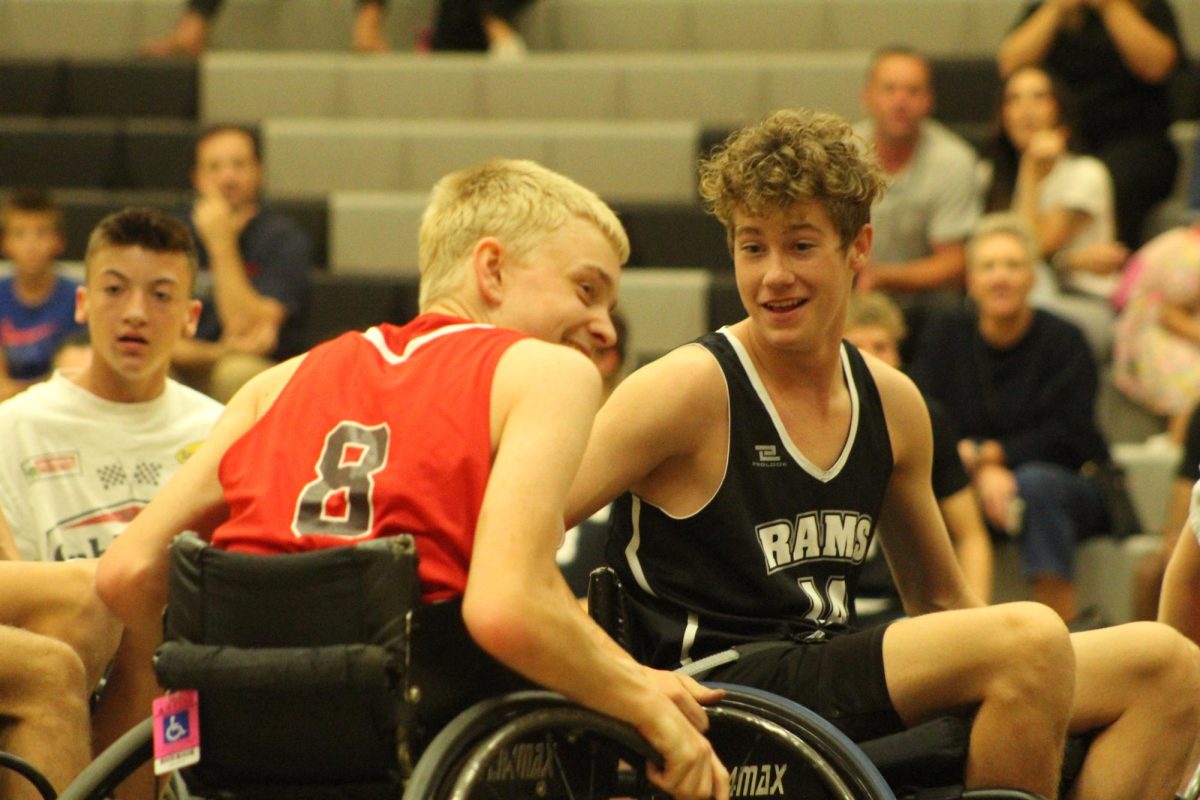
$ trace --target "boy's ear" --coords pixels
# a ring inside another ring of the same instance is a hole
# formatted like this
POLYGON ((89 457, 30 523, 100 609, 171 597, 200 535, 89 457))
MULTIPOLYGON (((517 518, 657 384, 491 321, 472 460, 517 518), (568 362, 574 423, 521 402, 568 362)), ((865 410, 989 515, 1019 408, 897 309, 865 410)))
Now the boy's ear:
POLYGON ((74 318, 77 323, 82 324, 86 324, 88 320, 88 305, 87 290, 85 286, 78 286, 76 289, 74 318))
POLYGON ((505 257, 506 253, 503 243, 495 237, 484 237, 477 242, 471 256, 471 266, 481 296, 489 306, 499 305, 502 299, 505 286, 504 275, 505 257))

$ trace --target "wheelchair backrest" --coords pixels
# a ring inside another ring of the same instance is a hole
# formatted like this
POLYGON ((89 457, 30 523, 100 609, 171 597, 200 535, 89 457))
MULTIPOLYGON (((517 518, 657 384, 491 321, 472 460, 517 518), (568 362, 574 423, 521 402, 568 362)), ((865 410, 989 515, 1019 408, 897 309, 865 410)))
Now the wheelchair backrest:
POLYGON ((189 771, 189 781, 200 788, 217 787, 224 791, 259 787, 293 787, 297 796, 306 788, 332 785, 397 786, 405 774, 416 712, 405 696, 411 614, 420 603, 415 550, 411 536, 394 536, 305 554, 257 556, 219 550, 186 533, 171 544, 169 598, 164 624, 164 643, 154 659, 160 682, 166 688, 199 690, 201 762, 189 771))

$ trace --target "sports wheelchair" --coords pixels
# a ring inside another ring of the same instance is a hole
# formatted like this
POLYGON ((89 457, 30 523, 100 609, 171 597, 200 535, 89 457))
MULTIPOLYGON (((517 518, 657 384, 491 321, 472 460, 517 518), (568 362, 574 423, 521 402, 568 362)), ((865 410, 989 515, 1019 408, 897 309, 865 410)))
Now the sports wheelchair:
MULTIPOLYGON (((401 798, 405 800, 661 798, 644 777, 644 763, 659 758, 630 727, 544 691, 534 690, 473 645, 463 626, 457 604, 421 605, 412 537, 398 536, 307 554, 261 557, 220 551, 187 533, 171 544, 170 596, 155 668, 163 686, 199 690, 200 763, 181 770, 189 795, 216 800, 347 799, 401 798)), ((733 797, 778 797, 841 800, 895 800, 897 795, 862 749, 809 710, 766 692, 727 686, 727 698, 709 709, 711 742, 731 773, 733 797)), ((146 719, 102 754, 60 796, 65 800, 101 800, 152 756, 152 722, 146 719)), ((966 792, 955 786, 905 791, 901 797, 1029 800, 1032 795, 1005 790, 966 792)), ((900 777, 915 761, 902 753, 907 744, 870 742, 885 769, 900 777)), ((940 759, 961 775, 963 751, 917 758, 925 770, 940 759)))

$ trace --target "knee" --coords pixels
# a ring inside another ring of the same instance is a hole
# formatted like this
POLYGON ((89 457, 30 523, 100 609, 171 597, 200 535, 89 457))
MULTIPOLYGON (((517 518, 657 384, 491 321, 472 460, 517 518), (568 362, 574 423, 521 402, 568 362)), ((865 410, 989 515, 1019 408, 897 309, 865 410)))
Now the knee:
POLYGON ((1064 475, 1069 472, 1059 465, 1043 462, 1029 462, 1016 467, 1013 473, 1018 486, 1019 495, 1028 503, 1044 498, 1052 502, 1060 502, 1059 488, 1062 484, 1064 475))
POLYGON ((1182 709, 1189 708, 1195 713, 1200 713, 1200 648, 1174 629, 1156 622, 1135 622, 1128 625, 1127 635, 1130 640, 1128 651, 1134 654, 1124 680, 1147 691, 1160 690, 1182 709))
POLYGON ((996 665, 993 682, 993 693, 1018 698, 1059 696, 1068 706, 1074 690, 1074 653, 1067 628, 1059 615, 1042 603, 1018 602, 995 607, 998 617, 994 627, 1001 654, 996 665))
POLYGON ((20 669, 3 679, 12 682, 14 707, 8 710, 13 716, 29 718, 39 714, 51 713, 63 719, 86 718, 89 687, 83 662, 70 646, 53 638, 24 633, 19 641, 10 642, 9 652, 20 659, 20 669))

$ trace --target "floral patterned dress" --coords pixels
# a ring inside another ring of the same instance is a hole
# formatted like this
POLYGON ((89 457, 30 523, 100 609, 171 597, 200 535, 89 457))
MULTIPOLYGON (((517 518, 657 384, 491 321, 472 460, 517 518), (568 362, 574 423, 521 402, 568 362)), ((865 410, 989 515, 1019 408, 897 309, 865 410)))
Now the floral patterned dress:
POLYGON ((1200 228, 1199 224, 1173 229, 1155 238, 1135 254, 1125 268, 1127 302, 1116 321, 1114 331, 1114 379, 1117 387, 1132 399, 1155 413, 1172 416, 1187 411, 1200 399, 1200 343, 1168 330, 1161 321, 1167 304, 1181 305, 1200 319, 1200 228))

